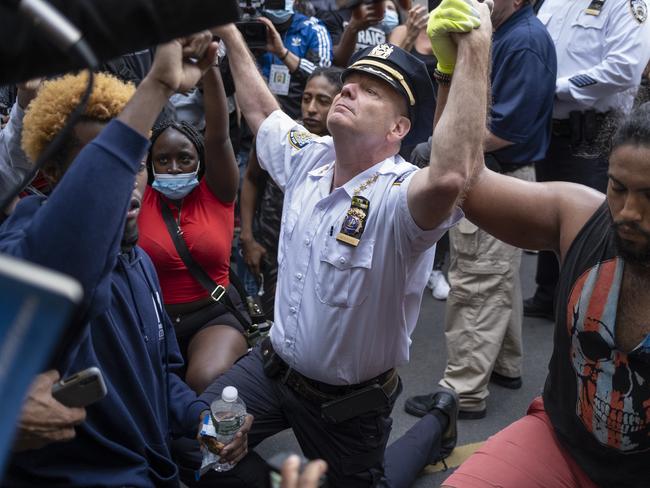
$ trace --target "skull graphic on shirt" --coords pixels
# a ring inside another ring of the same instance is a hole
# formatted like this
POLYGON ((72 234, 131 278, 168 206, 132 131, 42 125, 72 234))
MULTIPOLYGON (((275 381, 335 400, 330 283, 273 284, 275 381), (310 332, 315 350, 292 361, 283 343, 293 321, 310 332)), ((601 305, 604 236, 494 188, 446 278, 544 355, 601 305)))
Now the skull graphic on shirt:
POLYGON ((572 290, 567 311, 571 344, 570 351, 572 364, 577 374, 577 394, 576 413, 587 430, 603 444, 624 452, 635 452, 640 445, 647 446, 650 435, 650 366, 647 361, 632 354, 627 354, 616 349, 614 327, 620 280, 616 280, 616 259, 591 269, 582 275, 572 290))

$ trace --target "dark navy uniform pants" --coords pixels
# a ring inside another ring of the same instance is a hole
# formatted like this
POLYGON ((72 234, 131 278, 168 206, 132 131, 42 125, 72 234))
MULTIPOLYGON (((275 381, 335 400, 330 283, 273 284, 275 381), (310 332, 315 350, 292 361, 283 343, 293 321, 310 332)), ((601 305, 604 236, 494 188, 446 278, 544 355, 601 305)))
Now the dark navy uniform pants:
MULTIPOLYGON (((401 391, 401 382, 391 401, 391 405, 383 411, 368 413, 337 424, 329 423, 321 419, 320 406, 302 397, 278 379, 269 379, 264 373, 261 353, 258 346, 238 362, 211 385, 206 393, 216 398, 225 386, 235 386, 248 410, 255 418, 249 437, 249 447, 252 448, 268 437, 288 428, 292 428, 305 456, 310 459, 321 458, 327 460, 329 486, 336 487, 410 487, 424 466, 437 458, 440 447, 441 429, 438 421, 433 415, 427 415, 420 420, 403 436, 385 450, 392 424, 390 415, 394 402, 401 391)), ((196 441, 189 449, 187 444, 183 446, 184 452, 180 456, 182 464, 195 469, 200 462, 196 441)), ((225 474, 211 472, 206 476, 215 482, 225 476, 238 476, 238 470, 251 468, 244 463, 225 474)))

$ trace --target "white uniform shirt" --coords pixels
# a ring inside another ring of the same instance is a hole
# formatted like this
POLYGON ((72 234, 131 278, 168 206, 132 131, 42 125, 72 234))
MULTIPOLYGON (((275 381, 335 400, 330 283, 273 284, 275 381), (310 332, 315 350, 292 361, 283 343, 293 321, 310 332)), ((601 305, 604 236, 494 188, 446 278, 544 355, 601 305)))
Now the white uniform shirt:
POLYGON ((265 120, 256 136, 259 163, 285 192, 278 256, 278 273, 275 302, 275 323, 271 331, 271 339, 276 352, 293 368, 307 377, 333 385, 354 384, 367 380, 408 361, 411 334, 416 324, 425 283, 432 267, 436 241, 463 216, 459 209, 435 230, 423 231, 416 225, 407 206, 407 190, 413 173, 417 168, 396 156, 377 164, 330 193, 333 177, 335 154, 332 138, 314 136, 278 109, 265 120), (366 226, 357 248, 336 240, 355 189, 378 172, 377 181, 359 194, 370 201, 366 226), (401 174, 405 176, 401 183, 395 184, 401 174))
MULTIPOLYGON (((605 112, 613 108, 628 112, 631 108, 644 69, 650 57, 650 18, 641 23, 633 15, 630 0, 605 0, 602 10, 598 16, 585 13, 592 0, 545 0, 538 13, 538 17, 547 28, 556 46, 558 69, 554 118, 567 119, 570 111, 594 109, 598 112, 605 112), (569 80, 577 75, 585 75, 575 80, 584 86, 580 87, 569 80)), ((647 5, 648 0, 633 0, 647 5)))

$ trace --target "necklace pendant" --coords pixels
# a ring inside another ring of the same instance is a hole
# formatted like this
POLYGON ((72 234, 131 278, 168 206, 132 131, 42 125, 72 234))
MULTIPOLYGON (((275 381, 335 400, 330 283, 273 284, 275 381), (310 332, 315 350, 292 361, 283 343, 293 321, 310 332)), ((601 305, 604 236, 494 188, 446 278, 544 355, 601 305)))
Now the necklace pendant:
POLYGON ((369 200, 361 196, 353 196, 351 206, 346 215, 340 231, 336 236, 336 240, 343 243, 354 247, 358 246, 361 237, 364 230, 369 208, 369 200))

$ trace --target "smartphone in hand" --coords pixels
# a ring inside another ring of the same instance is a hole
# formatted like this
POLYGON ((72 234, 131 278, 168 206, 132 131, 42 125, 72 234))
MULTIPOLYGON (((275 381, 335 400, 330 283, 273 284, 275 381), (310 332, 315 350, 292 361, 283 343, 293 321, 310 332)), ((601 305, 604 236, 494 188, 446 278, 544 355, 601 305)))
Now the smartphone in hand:
POLYGON ((106 395, 107 391, 101 372, 97 367, 90 367, 58 382, 53 385, 52 390, 52 396, 59 402, 68 407, 85 407, 101 399, 106 395))

